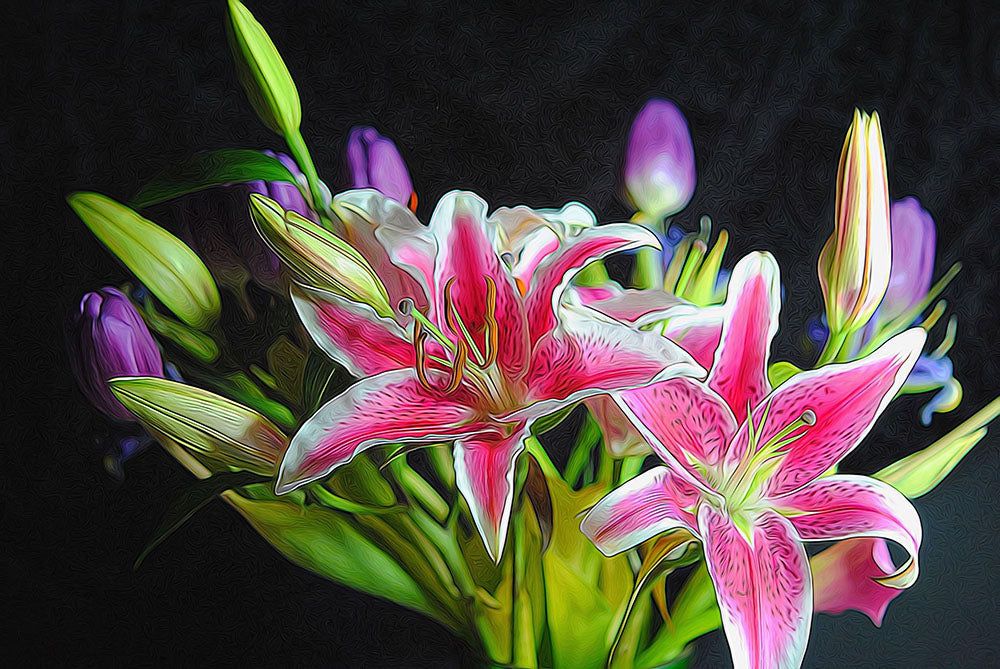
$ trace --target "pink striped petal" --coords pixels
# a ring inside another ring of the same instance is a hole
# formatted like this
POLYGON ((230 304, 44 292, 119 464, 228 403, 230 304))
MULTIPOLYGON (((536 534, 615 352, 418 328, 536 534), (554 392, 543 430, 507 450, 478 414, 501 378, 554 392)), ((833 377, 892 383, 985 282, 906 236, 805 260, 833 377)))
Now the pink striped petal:
POLYGON ((728 406, 718 395, 705 385, 689 378, 676 378, 620 393, 618 400, 625 413, 649 442, 655 452, 667 463, 677 462, 703 483, 715 486, 720 483, 714 471, 737 428, 737 424, 728 406))
POLYGON ((751 536, 747 538, 726 513, 706 503, 699 510, 698 519, 708 570, 714 584, 723 624, 736 669, 770 669, 799 667, 805 653, 812 617, 812 581, 805 550, 793 527, 786 519, 767 509, 747 520, 751 536))
POLYGON ((753 407, 771 391, 767 376, 767 367, 771 342, 777 330, 780 305, 780 283, 778 266, 771 254, 755 252, 744 257, 736 266, 730 279, 722 334, 708 380, 709 386, 727 402, 739 423, 745 419, 749 407, 753 407))
POLYGON ((596 219, 588 208, 576 202, 569 202, 560 209, 532 209, 522 205, 511 208, 502 207, 490 214, 490 219, 495 222, 500 233, 497 247, 502 257, 509 253, 511 270, 523 294, 531 282, 535 270, 543 260, 557 250, 562 241, 577 236, 582 230, 596 226, 596 219))
POLYGON ((404 330, 393 320, 381 317, 368 305, 353 302, 330 292, 296 284, 291 287, 292 300, 302 322, 317 345, 335 361, 345 367, 353 376, 360 377, 369 376, 393 369, 413 367, 415 357, 414 348, 404 330))
POLYGON ((412 369, 388 371, 360 381, 319 409, 294 435, 280 467, 276 489, 280 495, 326 475, 337 467, 351 460, 358 452, 374 446, 390 443, 447 441, 483 431, 489 427, 476 407, 476 399, 461 388, 450 396, 426 389, 418 382, 412 369))
MULTIPOLYGON (((494 223, 485 219, 486 203, 473 193, 454 191, 444 196, 437 205, 429 227, 437 245, 434 280, 439 288, 435 302, 435 319, 442 329, 448 328, 444 314, 444 287, 452 282, 451 295, 454 306, 470 332, 480 353, 486 351, 487 276, 496 285, 496 304, 495 315, 498 326, 498 362, 511 378, 523 372, 528 358, 527 328, 521 296, 511 276, 499 257, 493 243, 497 233, 494 223)), ((453 332, 456 338, 462 334, 453 332)))
POLYGON ((816 612, 838 614, 850 609, 860 611, 869 617, 876 626, 880 626, 890 602, 901 593, 901 589, 884 585, 877 580, 892 576, 895 568, 885 540, 874 538, 856 538, 840 542, 814 556, 810 561, 814 585, 814 604, 816 612))
POLYGON ((524 447, 523 441, 528 434, 525 423, 514 425, 509 433, 505 434, 494 429, 456 441, 454 448, 454 457, 456 476, 456 485, 466 501, 478 530, 490 555, 496 563, 500 561, 507 534, 513 498, 514 462, 524 447))
POLYGON ((697 522, 693 512, 701 497, 700 492, 673 474, 668 467, 660 466, 644 472, 602 498, 587 514, 581 524, 581 530, 604 555, 611 556, 636 546, 644 541, 669 530, 679 528, 696 531, 697 522))
POLYGON ((393 304, 405 298, 412 299, 419 308, 427 307, 428 289, 406 271, 394 263, 387 249, 392 249, 397 242, 409 251, 399 250, 402 256, 410 259, 413 265, 425 268, 429 277, 433 267, 433 247, 420 237, 426 233, 426 229, 408 208, 374 189, 350 190, 338 195, 333 200, 333 209, 345 226, 348 240, 370 263, 386 287, 393 304), (383 245, 381 237, 389 237, 389 244, 383 245))
POLYGON ((922 534, 920 520, 915 509, 906 497, 887 484, 865 476, 845 475, 834 475, 815 480, 797 491, 771 500, 776 510, 788 518, 803 540, 832 540, 856 537, 877 537, 891 540, 901 545, 909 554, 909 561, 891 576, 898 588, 907 587, 916 579, 918 572, 918 552, 922 534))
MULTIPOLYGON (((815 425, 799 429, 800 437, 785 447, 786 454, 767 483, 764 494, 774 497, 792 491, 815 479, 853 450, 870 430, 874 422, 902 385, 917 359, 926 337, 924 329, 914 328, 892 338, 867 357, 850 363, 830 365, 796 375, 782 385, 754 409, 753 415, 759 437, 758 444, 762 444, 809 410, 815 414, 815 425), (760 425, 766 409, 766 421, 760 425)), ((734 467, 748 448, 748 425, 743 423, 726 458, 727 467, 734 467)))
POLYGON ((643 246, 660 246, 654 234, 639 225, 615 224, 586 229, 571 240, 565 241, 557 251, 547 257, 535 271, 532 283, 525 298, 525 302, 532 343, 536 342, 544 335, 556 328, 559 305, 566 288, 576 273, 590 263, 616 252, 631 250, 643 246))
POLYGON ((653 333, 635 330, 580 305, 562 305, 563 322, 558 329, 542 338, 534 348, 528 370, 524 378, 530 405, 504 418, 508 420, 522 420, 545 415, 557 409, 595 395, 642 386, 659 380, 683 376, 704 377, 705 372, 676 344, 653 333))
POLYGON ((678 310, 689 311, 693 306, 669 292, 656 289, 641 290, 620 288, 615 284, 610 282, 604 286, 574 288, 574 293, 579 296, 580 302, 615 319, 634 324, 653 322, 665 319, 678 310))

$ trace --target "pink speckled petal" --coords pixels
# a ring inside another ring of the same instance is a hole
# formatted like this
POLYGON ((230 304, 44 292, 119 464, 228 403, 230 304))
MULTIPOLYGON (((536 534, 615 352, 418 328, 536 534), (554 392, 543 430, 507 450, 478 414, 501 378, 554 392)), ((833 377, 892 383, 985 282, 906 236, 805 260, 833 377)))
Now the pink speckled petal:
POLYGON ((435 442, 446 441, 481 432, 489 428, 476 404, 477 398, 463 388, 449 395, 425 389, 418 381, 412 368, 389 371, 361 380, 327 403, 305 422, 292 439, 280 467, 276 489, 280 495, 324 476, 337 467, 349 461, 360 451, 382 444, 408 442, 435 442))
POLYGON ((714 469, 719 462, 737 428, 737 424, 728 406, 719 396, 704 384, 688 378, 676 378, 620 393, 618 401, 626 415, 649 442, 655 452, 667 463, 677 462, 703 483, 707 482, 705 471, 714 469))
POLYGON ((510 427, 510 433, 505 433, 494 429, 456 441, 454 451, 456 485, 468 504, 476 526, 491 557, 498 563, 502 555, 508 529, 513 497, 514 463, 518 455, 524 448, 523 442, 528 433, 522 423, 510 427))
POLYGON ((316 344, 335 361, 342 365, 353 375, 359 377, 369 376, 393 369, 413 367, 415 355, 414 348, 404 330, 393 320, 381 317, 368 305, 353 302, 333 293, 305 286, 293 285, 291 292, 293 303, 300 318, 316 344))
POLYGON ((709 386, 725 400, 732 410, 738 423, 745 419, 749 407, 755 406, 771 389, 766 375, 771 341, 777 331, 780 306, 780 283, 778 265, 770 254, 756 252, 746 256, 735 266, 729 285, 727 301, 725 307, 726 314, 721 337, 708 380, 709 386))
POLYGON ((895 569, 885 540, 876 538, 858 538, 842 541, 814 556, 810 561, 814 585, 814 606, 818 613, 838 614, 850 609, 860 611, 869 617, 875 625, 880 626, 889 604, 903 590, 882 584, 879 580, 891 576, 895 569))
POLYGON ((583 230, 578 236, 564 242, 537 267, 525 298, 532 344, 557 326, 559 304, 566 288, 576 273, 592 262, 616 252, 631 250, 643 246, 660 246, 654 234, 641 226, 628 224, 613 224, 583 230))
POLYGON ((661 466, 647 471, 632 479, 603 498, 588 512, 581 524, 581 529, 602 553, 611 556, 633 547, 648 539, 671 529, 682 528, 695 531, 698 524, 693 512, 701 497, 699 491, 671 473, 670 468, 661 466))
MULTIPOLYGON (((725 308, 721 305, 710 307, 677 307, 670 310, 670 316, 661 334, 683 347, 701 365, 707 369, 711 369, 721 337, 725 312, 725 308)), ((635 323, 640 326, 645 325, 644 318, 635 323)))
POLYGON ((771 500, 776 510, 787 517, 804 540, 831 540, 858 537, 877 537, 891 540, 901 545, 909 554, 909 559, 905 565, 887 577, 895 588, 909 587, 918 575, 918 553, 922 534, 920 520, 915 509, 906 497, 887 484, 865 476, 834 475, 815 480, 797 491, 771 500))
POLYGON ((813 605, 812 580, 804 547, 789 521, 768 509, 748 520, 751 537, 747 538, 725 512, 706 504, 699 509, 698 519, 708 570, 714 584, 724 627, 735 669, 797 668, 803 659, 810 631, 813 605))
MULTIPOLYGON (((764 486, 764 494, 774 497, 794 490, 815 479, 855 448, 869 431, 877 418, 902 385, 917 359, 926 337, 925 330, 914 328, 892 338, 867 357, 850 363, 830 365, 796 375, 778 388, 753 410, 754 422, 758 427, 766 410, 768 419, 757 431, 761 437, 757 443, 761 445, 808 410, 815 413, 815 425, 797 430, 801 436, 786 446, 786 454, 764 486)), ((743 422, 726 457, 727 468, 734 467, 748 449, 748 424, 743 422)))

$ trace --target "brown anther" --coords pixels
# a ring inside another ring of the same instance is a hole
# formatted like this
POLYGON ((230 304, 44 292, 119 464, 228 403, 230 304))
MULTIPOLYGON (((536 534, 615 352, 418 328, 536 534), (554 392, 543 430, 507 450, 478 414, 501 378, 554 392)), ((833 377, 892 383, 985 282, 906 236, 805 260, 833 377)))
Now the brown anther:
POLYGON ((498 338, 499 326, 495 316, 497 299, 497 291, 496 284, 492 277, 485 277, 487 289, 485 321, 484 326, 487 342, 486 341, 487 356, 485 367, 489 367, 495 363, 498 352, 498 338))
POLYGON ((411 193, 407 207, 414 213, 416 213, 417 205, 417 195, 415 192, 411 192, 411 193))
POLYGON ((459 324, 457 320, 451 290, 456 278, 452 277, 445 283, 444 294, 444 308, 446 321, 449 328, 456 337, 462 337, 462 332, 459 324))
POLYGON ((458 388, 461 383, 468 357, 468 346, 464 341, 460 340, 457 345, 457 350, 455 360, 454 360, 448 385, 444 390, 445 394, 453 392, 458 388))
POLYGON ((427 376, 426 369, 426 355, 424 343, 428 335, 424 330, 419 320, 414 321, 414 334, 413 338, 415 350, 415 369, 419 383, 428 390, 434 390, 427 376))

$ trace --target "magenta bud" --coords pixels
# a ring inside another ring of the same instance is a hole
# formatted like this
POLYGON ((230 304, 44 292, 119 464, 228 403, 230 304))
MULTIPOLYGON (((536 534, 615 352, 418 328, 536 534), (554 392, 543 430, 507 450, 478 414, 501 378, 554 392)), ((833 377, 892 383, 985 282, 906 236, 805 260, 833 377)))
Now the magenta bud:
POLYGON ((134 420, 132 415, 113 395, 106 381, 119 376, 145 376, 164 377, 163 364, 159 348, 133 305, 123 293, 114 287, 105 287, 96 292, 87 293, 81 300, 78 313, 74 315, 68 334, 68 344, 70 361, 81 390, 96 407, 110 417, 122 420, 134 420))
POLYGON ((930 288, 933 274, 936 239, 935 225, 931 216, 913 196, 891 203, 890 218, 892 257, 888 288, 879 308, 879 321, 887 322, 919 304, 926 296, 930 288))
POLYGON ((363 126, 351 129, 348 143, 346 157, 354 188, 374 188, 387 197, 413 209, 416 204, 416 198, 408 171, 401 155, 392 141, 380 135, 374 128, 363 126))
POLYGON ((652 220, 659 221, 682 210, 692 198, 696 182, 694 151, 687 121, 682 113, 672 102, 662 99, 651 99, 638 113, 630 130, 624 168, 624 178, 627 195, 636 209, 652 220))

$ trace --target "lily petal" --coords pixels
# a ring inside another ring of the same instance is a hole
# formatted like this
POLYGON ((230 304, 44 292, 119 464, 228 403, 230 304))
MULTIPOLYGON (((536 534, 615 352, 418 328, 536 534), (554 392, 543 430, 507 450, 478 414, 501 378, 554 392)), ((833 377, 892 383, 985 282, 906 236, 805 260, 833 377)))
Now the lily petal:
POLYGON ((922 534, 920 520, 915 509, 906 497, 887 484, 865 476, 834 475, 815 480, 799 490, 772 500, 775 509, 787 517, 803 540, 832 540, 856 537, 876 537, 893 540, 909 552, 909 561, 882 581, 898 588, 909 587, 918 575, 917 556, 922 534))
POLYGON ((733 270, 726 305, 726 314, 721 337, 707 383, 728 403, 739 423, 746 418, 748 406, 755 406, 771 390, 767 377, 767 366, 771 342, 777 330, 780 305, 780 282, 778 264, 769 253, 756 252, 743 257, 733 270))
POLYGON ((468 504, 474 521, 488 552, 495 562, 499 562, 506 539, 510 517, 513 497, 514 462, 524 447, 524 439, 528 434, 525 424, 520 423, 506 435, 494 429, 456 441, 454 451, 456 485, 468 504))
POLYGON ((700 492, 673 474, 668 467, 659 466, 638 475, 600 500, 587 514, 581 524, 581 529, 602 553, 609 557, 633 547, 652 537, 672 529, 681 528, 696 531, 698 522, 692 511, 700 499, 700 492))
POLYGON ((316 344, 336 362, 343 366, 355 377, 371 376, 388 370, 413 367, 415 358, 414 348, 402 327, 394 321, 380 316, 368 305, 354 302, 330 292, 293 283, 291 290, 292 301, 301 320, 316 344))
POLYGON ((688 378, 676 378, 621 393, 616 399, 626 415, 649 442, 655 452, 667 463, 677 462, 702 483, 707 484, 706 471, 715 467, 724 454, 725 450, 737 428, 737 423, 730 408, 717 394, 705 385, 688 378))
MULTIPOLYGON (((701 365, 707 369, 711 369, 721 337, 725 313, 725 306, 691 307, 678 307, 670 312, 668 320, 662 330, 662 335, 680 345, 701 365)), ((647 319, 642 318, 636 324, 641 327, 647 319)))
POLYGON ((558 310, 563 294, 575 275, 588 264, 616 252, 631 250, 643 246, 651 246, 659 248, 660 244, 655 235, 641 226, 629 224, 612 224, 586 229, 571 240, 565 241, 558 250, 547 257, 537 268, 525 299, 532 344, 556 327, 558 310))
POLYGON ((814 556, 810 562, 814 584, 814 605, 817 612, 832 614, 838 614, 850 609, 860 611, 869 617, 876 626, 880 626, 890 602, 901 593, 901 589, 884 585, 879 581, 891 575, 895 570, 886 540, 875 538, 856 538, 842 541, 814 556))
POLYGON ((688 312, 692 305, 669 292, 655 289, 642 290, 632 289, 621 289, 614 283, 609 282, 606 286, 588 287, 576 287, 575 292, 582 303, 615 319, 633 324, 654 322, 668 318, 673 312, 688 312))
MULTIPOLYGON (((764 495, 774 497, 790 492, 815 479, 855 448, 869 431, 877 418, 899 390, 917 359, 926 338, 925 330, 913 328, 892 338, 867 357, 844 364, 835 364, 798 374, 778 388, 754 409, 753 418, 759 443, 764 443, 809 410, 815 414, 815 424, 798 430, 799 436, 784 448, 786 453, 765 485, 764 495)), ((743 422, 726 457, 727 467, 734 467, 746 452, 749 441, 748 422, 743 422)))
MULTIPOLYGON (((479 351, 486 352, 488 299, 487 279, 492 281, 496 289, 495 308, 496 332, 499 364, 511 377, 523 372, 528 358, 527 328, 520 294, 510 274, 498 256, 493 240, 497 237, 496 224, 486 219, 486 203, 473 193, 453 191, 442 198, 434 211, 428 230, 436 241, 437 255, 435 260, 434 281, 439 288, 433 312, 440 327, 446 329, 444 286, 451 284, 451 299, 456 311, 468 329, 479 351)), ((452 332, 457 338, 462 334, 452 332)))
POLYGON ((616 457, 622 457, 636 455, 647 454, 651 451, 648 442, 636 429, 611 397, 606 395, 602 395, 587 399, 585 403, 599 427, 603 436, 605 445, 609 453, 616 457))
POLYGON ((812 617, 812 579, 804 547, 790 522, 773 511, 765 510, 751 520, 748 538, 726 513, 706 504, 699 509, 698 519, 708 570, 714 584, 724 629, 729 643, 735 668, 769 669, 799 667, 805 653, 812 617))
POLYGON ((704 377, 705 371, 682 349, 672 342, 653 333, 634 330, 591 309, 577 305, 563 304, 561 308, 562 321, 558 329, 542 338, 535 346, 524 381, 534 403, 507 416, 504 420, 522 420, 545 415, 560 408, 595 395, 642 386, 660 380, 682 376, 704 377))
POLYGON ((348 462, 359 452, 374 446, 390 443, 447 441, 485 431, 489 426, 474 409, 476 399, 464 396, 462 388, 449 395, 427 389, 419 383, 412 368, 390 371, 363 379, 319 409, 299 430, 292 439, 279 470, 276 491, 280 495, 326 475, 337 467, 348 462))

